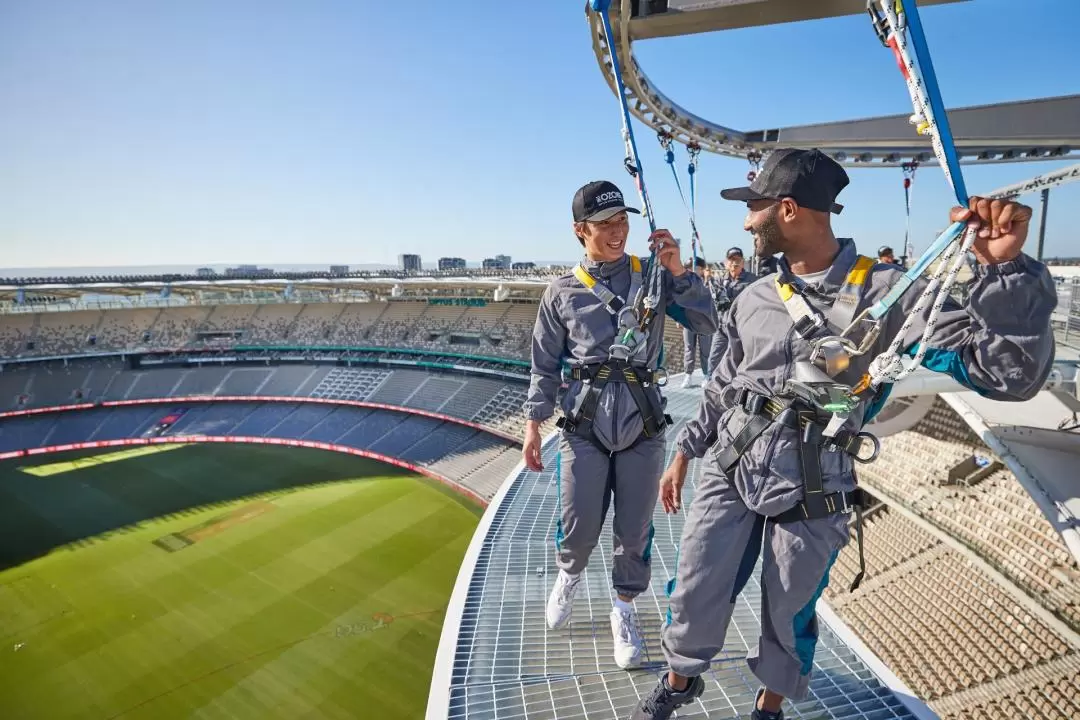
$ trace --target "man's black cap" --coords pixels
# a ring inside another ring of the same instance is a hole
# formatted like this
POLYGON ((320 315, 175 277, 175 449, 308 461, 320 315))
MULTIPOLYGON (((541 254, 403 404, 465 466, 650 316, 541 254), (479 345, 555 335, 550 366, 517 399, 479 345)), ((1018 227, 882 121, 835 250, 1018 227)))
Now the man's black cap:
POLYGON ((726 258, 731 258, 736 256, 743 257, 743 252, 741 248, 737 247, 733 247, 728 249, 726 253, 726 258))
POLYGON ((849 183, 848 175, 841 166, 819 150, 787 149, 777 149, 768 155, 761 169, 750 186, 723 190, 720 195, 725 199, 746 202, 755 200, 791 198, 801 207, 823 212, 841 213, 843 206, 835 203, 835 199, 849 183))
POLYGON ((886 246, 881 246, 878 251, 878 256, 880 257, 887 254, 892 256, 893 252, 892 247, 886 246))
POLYGON ((639 210, 626 206, 623 194, 615 184, 608 181, 595 181, 587 184, 577 191, 574 196, 572 206, 573 218, 575 222, 591 221, 600 222, 609 218, 623 211, 641 214, 639 210))

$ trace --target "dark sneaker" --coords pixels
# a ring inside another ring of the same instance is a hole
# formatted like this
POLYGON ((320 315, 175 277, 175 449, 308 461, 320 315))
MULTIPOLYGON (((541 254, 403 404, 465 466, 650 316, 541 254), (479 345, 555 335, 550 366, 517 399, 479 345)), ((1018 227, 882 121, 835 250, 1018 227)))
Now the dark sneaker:
POLYGON ((782 709, 774 713, 758 709, 760 699, 765 689, 759 689, 755 697, 754 707, 749 720, 784 720, 784 715, 782 709))
POLYGON ((630 720, 666 720, 673 714, 675 710, 693 701, 704 692, 704 680, 699 676, 692 678, 686 689, 682 691, 674 691, 668 683, 666 672, 658 684, 650 694, 641 700, 631 716, 630 720))

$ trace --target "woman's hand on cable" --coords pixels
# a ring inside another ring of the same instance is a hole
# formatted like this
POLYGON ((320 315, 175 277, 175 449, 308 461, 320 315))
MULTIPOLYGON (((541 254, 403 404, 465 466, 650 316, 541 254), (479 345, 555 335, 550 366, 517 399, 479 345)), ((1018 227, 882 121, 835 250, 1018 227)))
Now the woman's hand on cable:
POLYGON ((673 460, 663 474, 660 481, 660 500, 666 513, 677 513, 681 508, 681 495, 686 476, 689 459, 680 452, 676 452, 673 460))
POLYGON ((1032 217, 1032 208, 1014 201, 983 198, 974 196, 969 199, 969 208, 957 206, 952 209, 950 217, 953 222, 967 221, 969 227, 977 227, 977 233, 972 250, 981 264, 998 264, 1012 260, 1020 255, 1028 234, 1029 224, 1032 217))
POLYGON ((543 465, 541 459, 541 439, 539 429, 539 423, 534 420, 528 420, 526 423, 524 443, 523 444, 523 459, 525 464, 530 470, 538 472, 543 470, 543 465))
POLYGON ((687 272, 682 263, 679 251, 678 241, 665 229, 656 229, 649 238, 649 246, 650 252, 656 252, 659 261, 674 277, 678 277, 687 272))

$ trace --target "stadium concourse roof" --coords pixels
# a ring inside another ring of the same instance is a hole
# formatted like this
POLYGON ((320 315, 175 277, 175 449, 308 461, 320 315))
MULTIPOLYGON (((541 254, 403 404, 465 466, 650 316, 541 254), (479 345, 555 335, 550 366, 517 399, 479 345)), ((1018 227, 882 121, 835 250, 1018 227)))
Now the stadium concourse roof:
POLYGON ((449 287, 495 289, 542 290, 550 280, 551 275, 537 270, 507 270, 437 271, 410 273, 394 271, 360 272, 345 274, 280 272, 253 277, 175 275, 27 278, 0 278, 0 300, 14 301, 20 293, 72 298, 89 294, 131 296, 160 293, 166 289, 171 293, 182 295, 203 292, 236 292, 259 291, 283 292, 289 287, 297 291, 390 291, 396 286, 404 288, 428 288, 449 287))
MULTIPOLYGON (((555 572, 552 543, 557 493, 553 470, 557 439, 553 434, 543 444, 544 472, 536 473, 519 466, 511 473, 487 510, 465 556, 445 618, 430 690, 426 719, 489 718, 552 718, 625 719, 640 697, 651 690, 664 663, 658 644, 667 606, 664 587, 674 572, 676 538, 680 537, 683 515, 668 516, 659 508, 654 516, 653 575, 650 589, 635 601, 646 647, 646 668, 629 673, 614 665, 608 613, 613 603, 609 581, 612 557, 609 542, 603 539, 595 551, 568 630, 547 630, 543 607, 555 572)), ((821 637, 809 699, 792 707, 787 717, 862 720, 937 717, 857 639, 823 602, 817 606, 821 637)), ((738 602, 724 650, 707 676, 707 691, 698 702, 678 713, 678 717, 747 717, 758 685, 744 661, 746 651, 759 635, 758 611, 760 595, 756 572, 738 602)), ((680 426, 696 411, 700 389, 676 389, 672 383, 667 391, 670 412, 680 426)), ((685 500, 691 500, 699 466, 693 463, 685 500)), ((610 537, 610 514, 601 538, 610 537)))

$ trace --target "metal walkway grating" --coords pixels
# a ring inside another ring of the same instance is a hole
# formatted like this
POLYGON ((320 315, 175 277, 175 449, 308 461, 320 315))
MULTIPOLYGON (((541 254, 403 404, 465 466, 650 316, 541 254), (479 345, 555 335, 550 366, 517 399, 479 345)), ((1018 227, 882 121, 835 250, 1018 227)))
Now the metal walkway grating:
MULTIPOLYGON (((557 501, 554 471, 557 438, 550 438, 543 449, 545 472, 520 471, 499 503, 488 511, 495 513, 479 551, 466 596, 450 673, 449 706, 444 717, 502 720, 552 718, 625 719, 641 696, 649 692, 665 665, 659 642, 667 608, 665 586, 675 569, 676 547, 684 515, 667 516, 658 505, 655 515, 651 587, 635 603, 646 648, 646 666, 630 673, 617 668, 612 657, 613 645, 608 615, 612 607, 610 512, 577 596, 569 628, 549 631, 544 618, 545 603, 555 574, 553 539, 557 501)), ((822 622, 810 698, 800 704, 784 706, 788 718, 848 720, 879 720, 915 717, 842 639, 822 622)), ((723 653, 715 659, 708 675, 706 692, 698 702, 675 715, 681 718, 747 718, 759 683, 743 660, 750 645, 757 643, 760 588, 756 572, 738 601, 723 653)), ((672 389, 667 391, 670 412, 679 427, 696 410, 701 388, 672 389)), ((698 469, 693 462, 684 496, 684 509, 692 498, 698 469)), ((673 441, 678 428, 672 428, 668 435, 673 441)))

